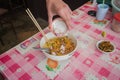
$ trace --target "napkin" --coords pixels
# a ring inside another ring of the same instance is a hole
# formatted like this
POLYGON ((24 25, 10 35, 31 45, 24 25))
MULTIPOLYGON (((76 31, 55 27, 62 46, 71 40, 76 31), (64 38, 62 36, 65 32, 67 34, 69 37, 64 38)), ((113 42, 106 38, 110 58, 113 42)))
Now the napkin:
POLYGON ((38 43, 39 45, 39 40, 36 39, 32 37, 24 41, 18 45, 16 47, 17 50, 23 55, 27 52, 31 50, 31 48, 32 50, 34 46, 35 47, 38 43))
POLYGON ((51 68, 48 62, 52 63, 52 62, 49 61, 51 59, 46 58, 42 61, 36 66, 43 72, 47 75, 47 77, 49 77, 50 79, 54 79, 60 73, 60 71, 62 71, 69 64, 70 61, 70 59, 67 60, 61 61, 58 62, 53 60, 53 64, 52 64, 52 67, 51 68), (55 64, 54 66, 53 64, 55 64), (57 65, 56 64, 57 64, 57 65), (56 66, 55 66, 56 65, 56 66))
POLYGON ((99 21, 93 18, 92 22, 91 20, 89 24, 92 26, 96 27, 97 28, 101 28, 101 29, 106 27, 110 22, 110 21, 106 19, 102 21, 99 21))

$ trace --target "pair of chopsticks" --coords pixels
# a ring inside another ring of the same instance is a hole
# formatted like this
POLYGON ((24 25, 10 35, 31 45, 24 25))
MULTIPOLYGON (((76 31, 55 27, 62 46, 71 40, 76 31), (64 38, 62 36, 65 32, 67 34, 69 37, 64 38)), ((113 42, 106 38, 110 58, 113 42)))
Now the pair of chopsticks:
POLYGON ((47 42, 48 39, 45 35, 45 34, 41 27, 38 23, 37 21, 29 9, 27 7, 26 11, 28 15, 31 19, 40 32, 41 32, 47 42))

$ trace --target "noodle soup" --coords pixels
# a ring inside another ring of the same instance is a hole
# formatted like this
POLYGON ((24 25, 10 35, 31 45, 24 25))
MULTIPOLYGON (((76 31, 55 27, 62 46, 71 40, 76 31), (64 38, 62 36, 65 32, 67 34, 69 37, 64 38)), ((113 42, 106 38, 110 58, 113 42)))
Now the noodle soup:
POLYGON ((57 37, 50 39, 45 43, 43 47, 45 48, 49 48, 51 53, 50 54, 59 56, 68 54, 69 53, 75 49, 75 45, 70 38, 67 37, 69 36, 65 36, 63 37, 57 37))
POLYGON ((56 37, 52 32, 48 33, 47 32, 46 36, 48 39, 48 41, 45 40, 43 36, 40 42, 40 47, 43 48, 49 48, 50 49, 50 53, 43 52, 46 56, 47 57, 51 59, 59 61, 68 59, 69 58, 73 55, 75 50, 76 50, 77 46, 77 39, 75 39, 75 38, 72 34, 68 33, 67 36, 60 37, 56 37))

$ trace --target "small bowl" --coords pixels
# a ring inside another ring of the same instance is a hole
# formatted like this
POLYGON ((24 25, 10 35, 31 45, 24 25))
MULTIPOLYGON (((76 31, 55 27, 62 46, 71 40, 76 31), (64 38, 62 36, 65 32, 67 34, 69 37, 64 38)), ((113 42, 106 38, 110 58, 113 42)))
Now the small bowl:
MULTIPOLYGON (((76 50, 77 46, 77 39, 75 39, 75 38, 72 34, 68 33, 67 35, 69 39, 70 38, 72 40, 75 45, 75 46, 74 50, 67 54, 59 56, 50 54, 45 52, 43 52, 46 56, 47 57, 53 60, 59 61, 68 59, 69 58, 73 55, 75 50, 76 50)), ((46 37, 49 39, 56 37, 52 32, 48 33, 47 32, 46 37)), ((46 41, 45 40, 43 36, 42 39, 40 41, 40 47, 43 48, 43 44, 44 45, 46 41)))
POLYGON ((99 51, 103 53, 111 53, 115 51, 115 47, 113 43, 107 40, 101 40, 97 42, 96 46, 99 51), (108 46, 109 44, 109 48, 108 46), (105 46, 105 44, 106 44, 106 45, 105 46))
POLYGON ((65 34, 66 33, 68 29, 66 23, 60 18, 58 18, 54 20, 52 24, 52 29, 56 35, 63 34, 65 34))

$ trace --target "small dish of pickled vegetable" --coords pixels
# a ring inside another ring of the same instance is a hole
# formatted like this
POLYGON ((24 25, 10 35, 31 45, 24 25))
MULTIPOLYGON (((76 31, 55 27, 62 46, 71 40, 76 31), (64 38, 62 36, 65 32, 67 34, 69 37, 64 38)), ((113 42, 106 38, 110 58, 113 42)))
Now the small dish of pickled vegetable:
POLYGON ((98 50, 104 53, 110 53, 115 51, 115 47, 113 43, 107 40, 101 40, 97 42, 97 46, 96 44, 98 50))

